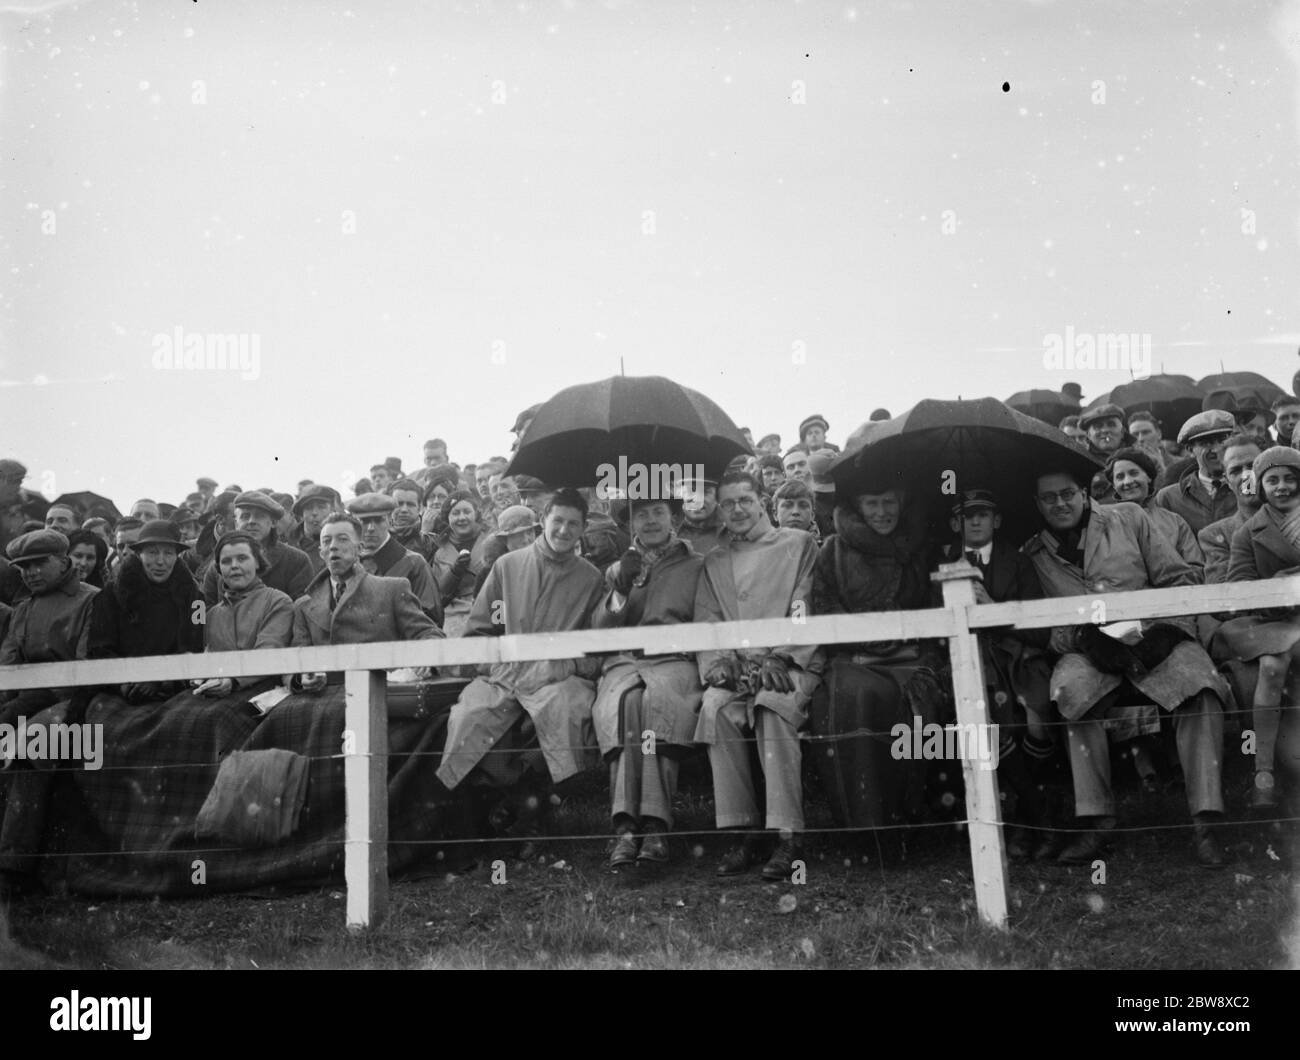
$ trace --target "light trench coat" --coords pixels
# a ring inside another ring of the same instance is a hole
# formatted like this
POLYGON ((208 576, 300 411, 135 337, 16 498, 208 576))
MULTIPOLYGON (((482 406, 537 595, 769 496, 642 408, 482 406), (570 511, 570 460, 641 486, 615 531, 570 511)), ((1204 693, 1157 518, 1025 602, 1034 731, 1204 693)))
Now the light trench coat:
MULTIPOLYGON (((1198 584, 1199 578, 1140 507, 1127 501, 1105 506, 1089 501, 1092 516, 1084 536, 1084 565, 1082 570, 1058 555, 1059 541, 1047 530, 1040 531, 1023 549, 1034 562, 1047 597, 1096 596, 1103 600, 1115 593, 1198 584)), ((1076 628, 1065 626, 1052 629, 1051 649, 1061 655, 1052 673, 1051 694, 1063 718, 1076 722, 1125 680, 1120 675, 1104 672, 1076 649, 1076 628)), ((1133 681, 1138 690, 1169 712, 1204 689, 1214 692, 1223 703, 1229 701, 1229 688, 1200 644, 1194 641, 1181 641, 1166 658, 1140 680, 1133 681)), ((1194 622, 1187 617, 1161 619, 1195 634, 1194 622)))

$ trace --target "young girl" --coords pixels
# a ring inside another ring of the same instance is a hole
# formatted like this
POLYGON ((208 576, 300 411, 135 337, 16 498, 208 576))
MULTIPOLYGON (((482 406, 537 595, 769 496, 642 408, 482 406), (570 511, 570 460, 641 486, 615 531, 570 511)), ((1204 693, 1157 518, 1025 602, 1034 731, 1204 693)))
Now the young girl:
MULTIPOLYGON (((1250 805, 1255 809, 1269 809, 1277 805, 1273 775, 1280 728, 1284 745, 1297 744, 1295 701, 1300 672, 1300 614, 1295 609, 1272 609, 1225 622, 1218 633, 1241 660, 1259 660, 1259 674, 1252 712, 1256 739, 1255 776, 1250 805), (1283 704, 1284 685, 1289 692, 1283 704)), ((1264 502, 1259 511, 1236 532, 1232 541, 1228 581, 1244 581, 1300 575, 1300 451, 1276 445, 1260 454, 1253 463, 1254 478, 1264 502)), ((1288 746, 1293 773, 1300 754, 1300 746, 1288 746)))

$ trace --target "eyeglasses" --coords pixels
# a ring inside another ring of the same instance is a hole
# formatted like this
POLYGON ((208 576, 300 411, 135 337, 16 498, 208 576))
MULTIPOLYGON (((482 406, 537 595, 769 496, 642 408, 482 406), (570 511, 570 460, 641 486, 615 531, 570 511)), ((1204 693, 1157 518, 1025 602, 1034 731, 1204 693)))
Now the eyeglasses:
POLYGON ((718 503, 718 507, 724 511, 728 512, 733 510, 738 506, 747 510, 755 507, 758 503, 758 498, 751 496, 745 496, 737 499, 729 499, 718 503))
POLYGON ((1068 504, 1072 503, 1081 492, 1079 488, 1071 488, 1055 492, 1040 493, 1036 496, 1040 503, 1050 506, 1058 503, 1068 504))

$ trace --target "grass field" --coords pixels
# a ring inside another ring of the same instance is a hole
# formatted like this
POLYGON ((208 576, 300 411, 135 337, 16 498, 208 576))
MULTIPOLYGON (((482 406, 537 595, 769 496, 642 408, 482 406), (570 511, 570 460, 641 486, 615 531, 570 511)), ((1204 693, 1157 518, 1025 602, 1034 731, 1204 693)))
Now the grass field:
MULTIPOLYGON (((1292 837, 1275 826, 1232 824, 1221 833, 1235 860, 1225 870, 1205 871, 1191 860, 1181 792, 1149 797, 1124 791, 1120 824, 1130 828, 1106 858, 1104 883, 1091 868, 1010 865, 1011 919, 1006 933, 984 927, 975 912, 966 834, 950 822, 887 837, 884 844, 828 833, 809 835, 806 884, 766 884, 755 874, 736 881, 717 881, 713 873, 720 846, 713 827, 706 770, 685 770, 678 829, 701 833, 673 839, 674 862, 661 871, 609 871, 602 840, 556 840, 538 863, 513 861, 509 847, 483 844, 453 852, 392 883, 389 919, 379 930, 355 936, 345 931, 343 888, 188 900, 93 900, 72 896, 25 898, 11 909, 10 939, 0 924, 0 966, 126 969, 217 968, 910 968, 1269 969, 1300 966, 1292 837)), ((589 789, 569 798, 554 814, 556 834, 591 834, 606 831, 604 795, 595 777, 589 789)), ((811 803, 809 828, 830 826, 825 806, 811 803)))

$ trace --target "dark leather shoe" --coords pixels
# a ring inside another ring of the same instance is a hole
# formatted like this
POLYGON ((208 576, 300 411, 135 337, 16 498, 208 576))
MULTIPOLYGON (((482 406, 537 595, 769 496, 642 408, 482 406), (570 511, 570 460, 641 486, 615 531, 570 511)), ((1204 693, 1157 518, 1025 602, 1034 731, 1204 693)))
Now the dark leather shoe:
POLYGON ((761 873, 763 878, 770 881, 789 881, 793 870, 793 863, 802 857, 802 851, 799 842, 793 839, 782 840, 764 866, 761 873))
POLYGON ((1227 857, 1213 831, 1205 825, 1198 823, 1195 828, 1193 849, 1196 860, 1203 867, 1216 869, 1225 867, 1227 863, 1227 857))
POLYGON ((638 861, 642 861, 658 863, 666 863, 669 859, 669 848, 666 834, 658 832, 644 834, 642 839, 640 852, 638 856, 638 861))
POLYGON ((638 854, 637 836, 632 831, 626 831, 618 834, 614 842, 609 859, 610 868, 616 868, 633 863, 637 860, 638 854))
POLYGON ((730 877, 740 875, 747 871, 757 860, 757 842, 755 836, 747 836, 742 840, 735 842, 724 855, 717 868, 717 876, 722 877, 730 877))
POLYGON ((1095 827, 1079 833, 1061 852, 1056 859, 1059 864, 1076 865, 1089 864, 1103 854, 1108 848, 1111 832, 1114 827, 1113 823, 1108 826, 1095 827))

